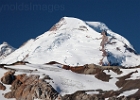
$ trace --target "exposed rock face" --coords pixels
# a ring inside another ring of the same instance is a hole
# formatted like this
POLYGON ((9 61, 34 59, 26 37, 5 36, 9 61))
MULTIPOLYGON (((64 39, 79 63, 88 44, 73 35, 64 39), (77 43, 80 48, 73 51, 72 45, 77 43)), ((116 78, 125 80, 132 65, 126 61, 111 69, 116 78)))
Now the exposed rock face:
POLYGON ((17 62, 10 64, 7 65, 24 65, 29 62, 19 61, 17 61, 17 62))
POLYGON ((103 81, 105 81, 109 82, 109 79, 111 79, 110 75, 108 75, 102 71, 98 73, 94 76, 97 78, 103 81))
POLYGON ((63 65, 63 68, 67 70, 70 70, 77 73, 86 74, 91 74, 95 75, 95 77, 103 81, 105 81, 109 82, 110 78, 111 79, 110 75, 108 75, 102 71, 107 70, 109 70, 107 71, 111 70, 116 73, 119 74, 121 74, 122 73, 119 68, 118 69, 115 65, 114 67, 112 66, 100 66, 93 64, 87 64, 83 66, 71 66, 63 65))
POLYGON ((61 18, 59 22, 54 25, 49 31, 55 31, 59 29, 62 25, 66 23, 64 20, 64 18, 61 18))
POLYGON ((134 89, 138 89, 138 91, 132 95, 128 96, 129 98, 133 98, 131 97, 136 98, 140 98, 140 79, 128 79, 130 78, 132 74, 137 73, 137 69, 136 71, 130 73, 124 76, 117 78, 120 80, 116 82, 116 85, 120 88, 122 88, 118 91, 121 93, 125 91, 133 90, 134 89))
POLYGON ((1 82, 0 85, 0 90, 5 90, 6 88, 1 82))
MULTIPOLYGON (((104 100, 105 99, 104 95, 100 94, 101 93, 97 94, 88 94, 84 91, 80 91, 76 92, 70 95, 65 95, 63 98, 63 100, 104 100)), ((118 100, 116 96, 116 99, 109 99, 112 100, 118 100)), ((120 98, 119 100, 121 100, 120 98)))
POLYGON ((23 74, 15 76, 15 80, 14 81, 8 81, 8 82, 4 80, 10 79, 10 78, 5 78, 5 76, 7 77, 9 75, 9 77, 11 77, 10 75, 14 75, 13 73, 9 72, 8 72, 4 74, 3 79, 2 77, 3 82, 10 84, 12 82, 11 87, 11 91, 5 94, 5 98, 16 98, 16 100, 33 100, 39 98, 37 99, 50 100, 54 100, 56 99, 58 95, 57 91, 54 90, 52 86, 45 81, 43 77, 43 79, 39 79, 40 76, 36 75, 32 75, 28 76, 25 74, 23 74))
POLYGON ((102 90, 98 93, 100 94, 93 94, 95 93, 91 94, 86 93, 86 91, 78 91, 72 94, 70 94, 63 96, 62 100, 105 100, 105 98, 108 100, 139 100, 139 97, 137 93, 137 97, 133 97, 129 96, 130 97, 120 96, 118 98, 117 94, 118 96, 117 92, 113 91, 102 91, 102 90))
POLYGON ((102 47, 101 51, 104 52, 102 54, 103 58, 100 60, 99 64, 102 65, 103 65, 103 60, 106 55, 107 57, 107 53, 105 49, 104 48, 106 44, 108 41, 108 39, 106 31, 102 31, 104 32, 101 32, 102 36, 102 40, 100 44, 101 48, 102 47))
POLYGON ((135 98, 140 99, 140 89, 135 94, 132 94, 132 95, 128 96, 129 98, 134 98, 133 100, 135 100, 135 98), (134 98, 134 97, 136 97, 134 98))

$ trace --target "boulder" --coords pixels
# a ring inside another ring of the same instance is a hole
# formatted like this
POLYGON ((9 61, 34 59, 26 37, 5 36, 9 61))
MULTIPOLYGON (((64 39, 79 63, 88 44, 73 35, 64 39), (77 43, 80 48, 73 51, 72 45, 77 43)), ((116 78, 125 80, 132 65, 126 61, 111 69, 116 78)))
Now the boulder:
POLYGON ((4 97, 9 99, 10 98, 14 98, 15 96, 14 97, 14 92, 12 91, 7 93, 4 95, 4 97))
POLYGON ((12 83, 15 79, 14 73, 16 72, 13 71, 8 71, 8 73, 7 71, 1 79, 1 82, 5 84, 9 84, 7 85, 11 84, 12 84, 12 83))

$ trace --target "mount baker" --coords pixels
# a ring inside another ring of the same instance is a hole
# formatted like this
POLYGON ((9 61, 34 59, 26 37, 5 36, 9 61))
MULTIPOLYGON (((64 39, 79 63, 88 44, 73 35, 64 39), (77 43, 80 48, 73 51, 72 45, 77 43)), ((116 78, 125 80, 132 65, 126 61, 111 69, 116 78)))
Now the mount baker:
POLYGON ((44 64, 49 62, 54 61, 64 64, 74 66, 88 64, 93 63, 99 65, 113 65, 129 67, 132 66, 136 66, 140 64, 140 57, 129 42, 129 41, 122 36, 110 30, 105 24, 100 22, 96 22, 84 21, 77 18, 67 17, 62 17, 59 22, 54 25, 50 30, 39 36, 35 39, 31 39, 29 40, 19 48, 9 55, 2 60, 0 62, 2 64, 10 64, 14 63, 18 61, 23 61, 28 62, 34 64, 44 64), (107 34, 106 34, 108 39, 105 45, 104 46, 104 50, 106 54, 105 56, 104 53, 101 49, 100 45, 102 41, 102 37, 101 30, 105 30, 107 34))

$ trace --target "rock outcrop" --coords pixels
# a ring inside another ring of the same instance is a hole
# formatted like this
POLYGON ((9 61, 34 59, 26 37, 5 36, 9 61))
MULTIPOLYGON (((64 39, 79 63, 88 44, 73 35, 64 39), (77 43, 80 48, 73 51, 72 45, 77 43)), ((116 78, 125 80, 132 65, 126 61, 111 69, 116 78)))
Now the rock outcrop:
POLYGON ((128 97, 124 96, 119 96, 119 97, 116 95, 120 94, 116 91, 106 91, 98 90, 99 93, 98 94, 94 93, 89 93, 88 95, 87 91, 78 91, 72 94, 68 94, 64 96, 63 96, 62 100, 106 100, 104 99, 109 100, 139 100, 139 97, 137 93, 137 97, 129 96, 128 97))
POLYGON ((8 71, 8 73, 7 71, 1 79, 1 82, 5 84, 9 84, 7 85, 11 84, 12 84, 12 83, 15 79, 14 73, 16 72, 13 71, 8 71))
POLYGON ((102 31, 101 33, 102 35, 102 39, 101 37, 102 40, 100 44, 101 48, 102 47, 101 51, 104 52, 102 54, 103 58, 100 60, 99 64, 102 65, 103 65, 103 60, 106 55, 107 57, 107 53, 104 47, 105 47, 108 41, 107 32, 106 31, 102 31))
POLYGON ((106 70, 110 71, 111 70, 116 73, 119 74, 121 74, 122 73, 120 69, 116 66, 100 66, 93 64, 87 64, 83 66, 73 66, 63 65, 63 68, 67 70, 70 70, 77 73, 84 74, 88 74, 95 75, 96 78, 102 80, 103 81, 107 81, 108 83, 111 78, 110 75, 108 75, 102 71, 106 70))
POLYGON ((0 90, 5 90, 6 88, 1 82, 0 85, 0 90))
POLYGON ((5 73, 1 80, 2 80, 3 83, 7 84, 11 84, 11 91, 5 94, 5 98, 16 98, 16 100, 33 100, 39 98, 37 99, 50 100, 55 100, 58 96, 57 90, 56 92, 51 85, 44 80, 47 78, 40 79, 39 77, 41 76, 37 75, 29 75, 29 76, 25 74, 17 75, 14 80, 11 79, 11 75, 15 76, 13 75, 15 74, 10 71, 6 73, 5 73), (10 79, 8 82, 7 79, 10 79))

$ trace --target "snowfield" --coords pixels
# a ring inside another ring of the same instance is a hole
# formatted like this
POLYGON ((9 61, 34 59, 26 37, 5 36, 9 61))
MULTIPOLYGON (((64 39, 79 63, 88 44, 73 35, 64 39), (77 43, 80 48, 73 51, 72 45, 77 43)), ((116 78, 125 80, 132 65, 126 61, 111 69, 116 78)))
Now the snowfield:
MULTIPOLYGON (((69 94, 71 94, 77 91, 78 90, 89 90, 93 89, 94 90, 98 89, 109 90, 116 90, 118 89, 116 85, 115 86, 115 81, 116 83, 117 79, 111 79, 110 82, 106 82, 99 80, 98 79, 93 76, 95 75, 86 75, 74 73, 71 71, 60 68, 57 66, 62 66, 60 65, 36 65, 28 64, 26 66, 24 65, 9 66, 11 67, 9 68, 18 69, 19 69, 24 72, 24 69, 33 70, 37 69, 39 71, 35 73, 25 73, 28 74, 37 74, 41 76, 39 77, 43 77, 43 74, 46 74, 50 76, 53 80, 49 80, 49 81, 47 80, 55 89, 56 90, 62 95, 69 94)), ((4 67, 10 67, 8 66, 7 66, 4 67)), ((20 72, 16 73, 19 74, 19 73, 20 72)))

